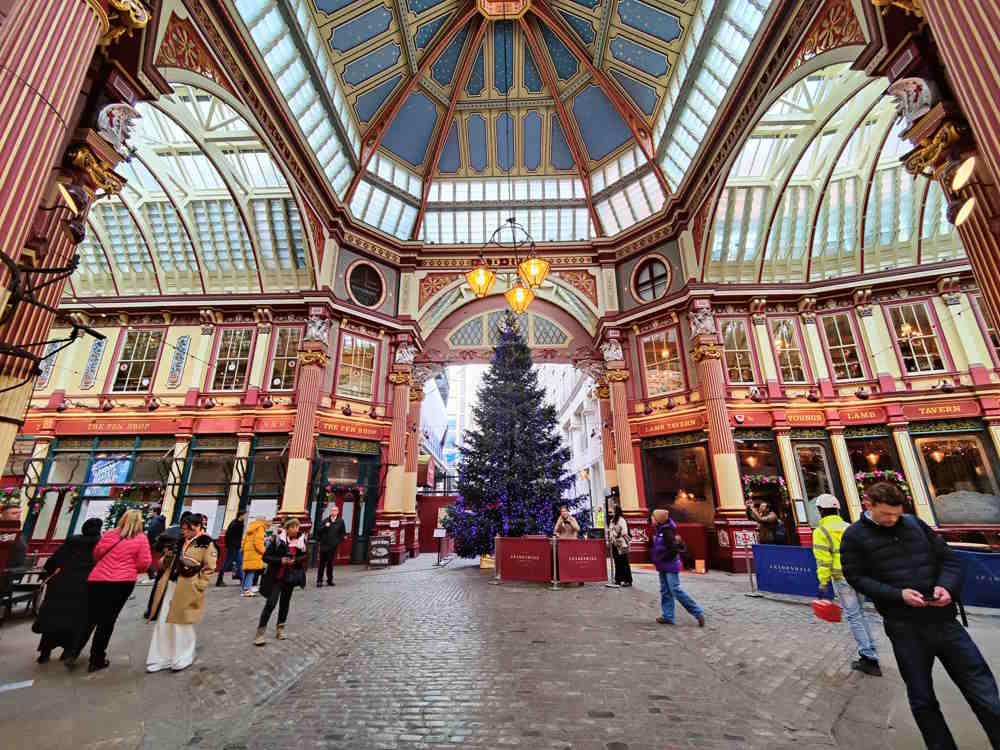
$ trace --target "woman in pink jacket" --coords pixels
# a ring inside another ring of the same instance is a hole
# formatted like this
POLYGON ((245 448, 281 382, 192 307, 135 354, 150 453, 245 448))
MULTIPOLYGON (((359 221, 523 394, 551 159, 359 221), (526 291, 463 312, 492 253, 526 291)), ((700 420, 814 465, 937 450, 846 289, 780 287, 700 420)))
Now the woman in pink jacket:
POLYGON ((80 652, 93 631, 88 672, 93 672, 103 669, 110 665, 106 652, 117 618, 133 591, 138 575, 150 567, 152 560, 148 540, 143 531, 143 520, 139 510, 128 510, 121 516, 116 528, 104 533, 94 550, 95 565, 88 578, 88 624, 81 641, 67 660, 67 665, 71 670, 80 652))

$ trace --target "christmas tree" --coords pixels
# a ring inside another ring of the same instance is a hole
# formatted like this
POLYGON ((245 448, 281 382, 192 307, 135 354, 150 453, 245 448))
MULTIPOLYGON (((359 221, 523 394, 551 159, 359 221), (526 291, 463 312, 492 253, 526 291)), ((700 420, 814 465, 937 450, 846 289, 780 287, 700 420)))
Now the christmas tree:
POLYGON ((509 310, 499 324, 499 338, 489 368, 477 392, 477 402, 473 409, 475 428, 465 433, 463 452, 458 465, 458 501, 448 509, 444 525, 455 539, 457 553, 465 558, 493 552, 495 536, 516 536, 551 533, 556 510, 572 481, 565 468, 570 456, 557 431, 555 407, 544 402, 544 391, 539 385, 529 349, 522 335, 517 318, 509 310))

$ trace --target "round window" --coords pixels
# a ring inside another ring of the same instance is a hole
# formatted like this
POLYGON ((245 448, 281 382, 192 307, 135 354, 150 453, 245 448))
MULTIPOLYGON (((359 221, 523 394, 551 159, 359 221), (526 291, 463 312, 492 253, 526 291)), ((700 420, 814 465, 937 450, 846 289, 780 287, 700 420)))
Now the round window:
POLYGON ((642 263, 639 267, 635 276, 634 287, 636 295, 643 301, 653 301, 660 298, 667 292, 670 282, 670 269, 661 259, 651 258, 642 263))
POLYGON ((349 274, 349 286, 352 298, 359 304, 365 307, 375 307, 380 303, 383 297, 384 287, 381 275, 373 266, 365 263, 358 263, 349 274))

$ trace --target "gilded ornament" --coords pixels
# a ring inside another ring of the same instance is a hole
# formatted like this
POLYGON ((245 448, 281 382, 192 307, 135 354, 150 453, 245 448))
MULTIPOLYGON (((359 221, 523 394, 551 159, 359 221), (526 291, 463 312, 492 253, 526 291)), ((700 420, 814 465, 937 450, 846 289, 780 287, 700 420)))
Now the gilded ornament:
POLYGON ((692 357, 695 362, 699 363, 705 360, 710 360, 721 359, 722 355, 722 348, 714 344, 697 344, 692 350, 692 357))
POLYGON ((919 146, 907 155, 904 159, 904 164, 908 172, 915 176, 923 174, 928 167, 935 169, 943 165, 950 150, 960 139, 962 135, 957 125, 951 121, 943 125, 932 138, 923 139, 919 146))
POLYGON ((106 163, 96 157, 87 145, 79 145, 71 148, 67 153, 68 161, 83 174, 94 188, 102 190, 109 195, 116 195, 121 191, 127 181, 113 171, 106 163))
POLYGON ((594 391, 595 397, 602 400, 606 400, 610 399, 610 387, 607 385, 597 386, 594 391))
POLYGON ((300 366, 305 366, 314 365, 324 369, 328 366, 329 356, 325 352, 310 350, 302 350, 298 352, 298 359, 300 366))
POLYGON ((410 390, 409 399, 410 403, 418 403, 423 401, 425 397, 424 391, 420 388, 414 388, 410 390))
POLYGON ((404 385, 408 386, 412 385, 412 375, 407 372, 391 372, 388 377, 390 383, 394 385, 404 385))
POLYGON ((105 48, 115 43, 124 36, 131 36, 135 31, 144 29, 149 23, 150 15, 143 3, 138 0, 109 0, 109 8, 112 12, 108 16, 110 23, 109 27, 99 41, 98 46, 105 48))
POLYGON ((629 378, 629 372, 626 370, 612 370, 608 372, 607 377, 609 383, 622 382, 626 382, 629 378))
POLYGON ((884 14, 892 6, 898 7, 908 14, 912 14, 918 17, 923 17, 922 0, 871 0, 874 7, 881 8, 884 14))

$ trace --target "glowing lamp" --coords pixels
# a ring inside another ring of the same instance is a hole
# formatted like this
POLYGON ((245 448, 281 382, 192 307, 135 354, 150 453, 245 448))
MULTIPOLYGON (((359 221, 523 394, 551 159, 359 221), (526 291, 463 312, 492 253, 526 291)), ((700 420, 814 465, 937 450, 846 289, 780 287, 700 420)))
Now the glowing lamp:
POLYGON ((880 456, 874 452, 871 452, 866 455, 866 459, 871 466, 874 467, 877 465, 880 459, 880 456))
POLYGON ((504 295, 512 309, 519 315, 525 312, 535 296, 531 290, 525 286, 520 281, 509 289, 504 295))
POLYGON ((968 185, 974 175, 977 164, 977 159, 975 155, 972 155, 967 158, 956 168, 952 178, 951 187, 952 191, 957 192, 961 190, 968 185))
POLYGON ((465 274, 467 282, 477 298, 482 298, 488 295, 496 280, 496 275, 486 264, 482 259, 477 266, 465 274))
POLYGON ((957 228, 966 222, 976 207, 976 197, 970 197, 965 200, 957 199, 950 203, 947 210, 947 219, 957 228))
POLYGON ((550 262, 539 258, 533 254, 519 264, 519 271, 521 278, 528 287, 532 289, 538 288, 544 281, 550 269, 550 262))

